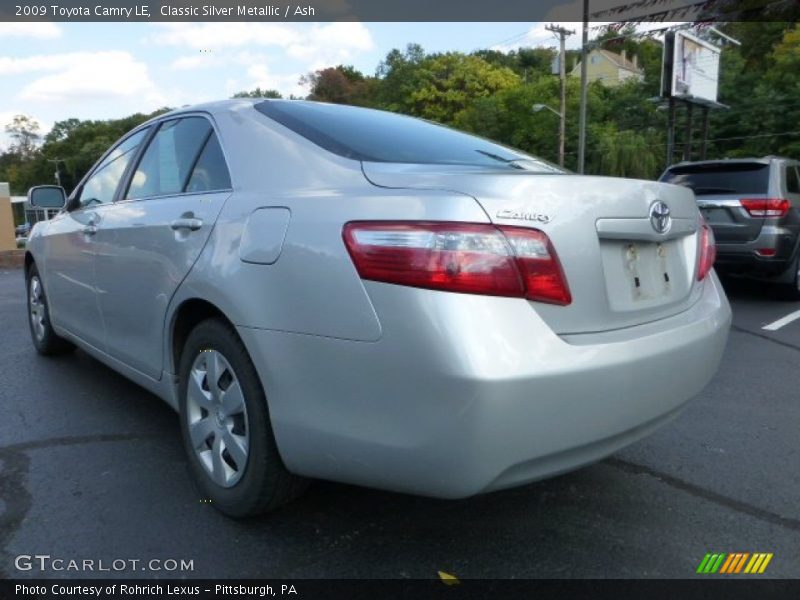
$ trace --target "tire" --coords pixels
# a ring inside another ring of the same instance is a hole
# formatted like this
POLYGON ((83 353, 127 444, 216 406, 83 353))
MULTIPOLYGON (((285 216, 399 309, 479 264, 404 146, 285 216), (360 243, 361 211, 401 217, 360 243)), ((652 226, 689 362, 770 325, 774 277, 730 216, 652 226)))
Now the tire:
POLYGON ((180 362, 179 406, 183 441, 191 472, 204 500, 210 500, 211 504, 226 515, 236 518, 250 517, 276 508, 299 496, 307 486, 307 481, 287 471, 279 454, 271 425, 266 397, 256 370, 243 344, 231 326, 221 319, 210 319, 197 324, 186 340, 180 362))
POLYGON ((75 347, 72 343, 58 336, 53 329, 49 317, 49 309, 43 284, 36 265, 32 264, 26 276, 28 323, 33 344, 37 352, 42 355, 51 356, 63 354, 73 351, 75 347))
POLYGON ((795 301, 800 300, 800 249, 796 253, 797 255, 789 270, 791 278, 789 282, 783 284, 781 291, 784 298, 788 300, 795 301))

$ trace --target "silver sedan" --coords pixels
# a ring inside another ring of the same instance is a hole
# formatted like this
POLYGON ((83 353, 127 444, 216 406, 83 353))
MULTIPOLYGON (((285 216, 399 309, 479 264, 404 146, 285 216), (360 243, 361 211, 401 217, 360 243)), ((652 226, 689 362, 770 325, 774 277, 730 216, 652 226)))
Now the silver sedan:
POLYGON ((112 146, 67 199, 62 188, 41 185, 28 193, 33 206, 63 209, 56 217, 33 227, 25 260, 32 341, 40 354, 52 355, 78 347, 160 397, 179 412, 189 465, 203 496, 228 515, 245 517, 278 506, 300 493, 310 477, 446 498, 458 498, 526 483, 599 460, 662 426, 710 381, 720 363, 732 314, 714 271, 714 240, 687 188, 652 182, 573 175, 519 151, 423 121, 380 111, 299 101, 235 100, 180 109, 141 125, 112 146))

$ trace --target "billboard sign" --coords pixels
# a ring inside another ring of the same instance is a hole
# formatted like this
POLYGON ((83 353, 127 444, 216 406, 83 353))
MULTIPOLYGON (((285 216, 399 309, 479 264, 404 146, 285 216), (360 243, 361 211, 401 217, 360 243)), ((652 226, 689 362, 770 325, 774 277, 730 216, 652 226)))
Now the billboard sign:
POLYGON ((673 43, 665 45, 665 55, 670 45, 671 61, 665 56, 665 66, 670 66, 668 89, 664 90, 668 95, 686 100, 704 104, 715 104, 717 100, 720 54, 720 48, 689 33, 682 31, 677 31, 674 35, 673 43))

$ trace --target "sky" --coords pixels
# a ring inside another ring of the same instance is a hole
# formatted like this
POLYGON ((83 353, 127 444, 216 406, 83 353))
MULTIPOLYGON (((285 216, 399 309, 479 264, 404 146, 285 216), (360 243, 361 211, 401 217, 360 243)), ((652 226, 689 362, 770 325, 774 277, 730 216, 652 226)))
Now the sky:
MULTIPOLYGON (((346 63, 371 76, 388 51, 418 42, 426 51, 471 51, 488 47, 505 51, 520 47, 557 47, 557 40, 544 23, 371 23, 349 22, 325 23, 190 23, 28 23, 0 22, 0 151, 11 143, 4 126, 17 114, 29 115, 39 123, 43 134, 56 122, 73 117, 81 119, 106 119, 123 117, 138 112, 146 113, 166 106, 175 107, 231 97, 234 93, 259 87, 302 96, 309 92, 299 82, 301 76, 315 70, 346 63)), ((579 48, 581 23, 560 23, 576 33, 567 39, 567 49, 579 48)), ((590 37, 599 31, 603 23, 592 23, 590 37)))
MULTIPOLYGON (((508 49, 519 46, 556 46, 556 39, 539 23, 338 23, 0 23, 0 149, 10 144, 3 127, 18 113, 36 118, 45 133, 55 122, 73 117, 84 119, 104 119, 122 117, 130 114, 230 97, 236 92, 259 87, 301 96, 309 92, 298 83, 302 74, 332 65, 351 64, 366 74, 374 74, 379 63, 392 48, 403 48, 410 42, 421 44, 426 51, 469 51, 491 47, 508 49)), ((579 43, 579 34, 569 41, 571 48, 579 43)))

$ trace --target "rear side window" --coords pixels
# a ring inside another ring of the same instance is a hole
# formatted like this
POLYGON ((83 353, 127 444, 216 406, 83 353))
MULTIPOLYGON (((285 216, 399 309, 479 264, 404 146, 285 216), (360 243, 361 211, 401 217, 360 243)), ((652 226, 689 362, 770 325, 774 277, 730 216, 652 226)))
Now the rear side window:
POLYGON ((759 163, 714 163, 708 164, 677 166, 670 169, 660 178, 662 182, 676 184, 691 188, 697 196, 721 194, 767 194, 769 185, 769 164, 759 163))
POLYGON ((199 192, 230 189, 231 185, 230 177, 222 151, 216 134, 212 132, 203 149, 194 168, 186 188, 186 192, 199 192))
POLYGON ((179 193, 183 191, 191 175, 192 170, 212 131, 210 123, 203 117, 188 117, 164 122, 147 148, 132 178, 126 198, 133 199, 179 193))
POLYGON ((797 166, 786 166, 786 186, 787 192, 792 193, 800 193, 800 180, 797 166))
POLYGON ((266 101, 255 105, 256 110, 327 150, 344 157, 362 161, 402 163, 467 165, 483 167, 533 170, 542 173, 560 173, 565 171, 544 161, 490 141, 425 121, 388 112, 340 105, 310 103, 299 101, 266 101))

